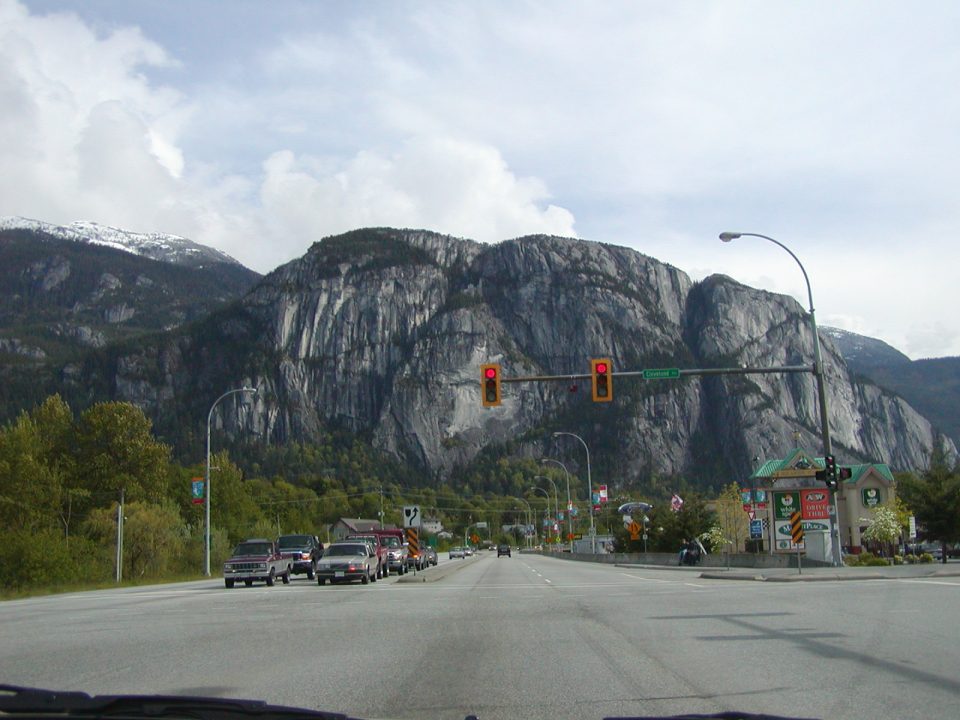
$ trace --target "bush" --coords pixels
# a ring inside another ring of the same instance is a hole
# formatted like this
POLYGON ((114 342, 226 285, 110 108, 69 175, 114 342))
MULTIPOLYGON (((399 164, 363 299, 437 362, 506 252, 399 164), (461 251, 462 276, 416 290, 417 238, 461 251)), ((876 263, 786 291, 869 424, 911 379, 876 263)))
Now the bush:
POLYGON ((15 590, 36 586, 59 586, 85 581, 100 581, 109 579, 111 570, 109 553, 99 553, 96 544, 84 537, 71 537, 68 542, 58 531, 44 530, 35 533, 23 530, 0 533, 0 587, 15 590))
POLYGON ((871 556, 871 557, 865 559, 860 562, 860 566, 889 566, 890 562, 887 558, 871 556))
POLYGON ((932 563, 934 560, 932 554, 924 552, 920 555, 918 561, 921 563, 932 563))
POLYGON ((896 565, 903 565, 905 561, 904 562, 904 557, 901 555, 894 555, 893 560, 893 564, 896 565))
POLYGON ((914 564, 918 562, 917 556, 913 554, 906 554, 904 557, 904 561, 908 564, 914 564))

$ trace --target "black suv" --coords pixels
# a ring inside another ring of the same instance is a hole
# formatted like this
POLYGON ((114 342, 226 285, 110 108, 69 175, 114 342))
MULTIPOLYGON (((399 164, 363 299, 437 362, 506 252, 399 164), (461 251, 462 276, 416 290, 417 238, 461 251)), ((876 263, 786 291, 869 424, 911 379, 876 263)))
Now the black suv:
POLYGON ((316 536, 296 534, 298 535, 283 535, 278 538, 277 543, 281 556, 290 563, 292 574, 306 574, 308 579, 314 580, 316 570, 316 563, 323 551, 323 545, 316 536))
POLYGON ((511 549, 509 545, 505 544, 500 544, 497 549, 497 554, 498 558, 503 555, 511 557, 511 549))

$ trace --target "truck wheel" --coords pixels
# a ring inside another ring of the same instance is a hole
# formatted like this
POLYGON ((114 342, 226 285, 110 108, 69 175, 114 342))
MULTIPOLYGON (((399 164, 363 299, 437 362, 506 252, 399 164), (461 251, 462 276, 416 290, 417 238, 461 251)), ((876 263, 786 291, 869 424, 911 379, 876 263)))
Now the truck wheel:
POLYGON ((225 579, 225 587, 229 589, 233 588, 235 583, 236 582, 232 579, 225 579))
POLYGON ((361 579, 362 584, 366 585, 370 583, 370 577, 368 572, 364 573, 361 579))
POLYGON ((317 582, 319 586, 321 586, 325 585, 326 580, 323 578, 317 578, 317 582))
POLYGON ((286 585, 290 584, 290 570, 289 567, 282 577, 282 581, 284 585, 286 585))
POLYGON ((274 572, 272 569, 271 571, 267 578, 266 579, 266 584, 269 588, 270 587, 274 586, 275 582, 275 577, 274 572))
POLYGON ((306 572, 308 581, 309 580, 314 580, 315 578, 315 572, 314 565, 311 563, 306 572))
POLYGON ((244 580, 244 583, 246 587, 252 587, 253 583, 253 580, 251 580, 247 579, 249 580, 244 580))

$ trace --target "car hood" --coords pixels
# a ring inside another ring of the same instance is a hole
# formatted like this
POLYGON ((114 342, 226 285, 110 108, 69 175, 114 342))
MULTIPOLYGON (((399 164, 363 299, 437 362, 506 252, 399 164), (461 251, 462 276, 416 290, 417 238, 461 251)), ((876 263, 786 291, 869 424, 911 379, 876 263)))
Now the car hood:
POLYGON ((368 559, 364 556, 358 555, 337 555, 339 556, 325 557, 319 561, 320 564, 343 563, 361 563, 368 559))

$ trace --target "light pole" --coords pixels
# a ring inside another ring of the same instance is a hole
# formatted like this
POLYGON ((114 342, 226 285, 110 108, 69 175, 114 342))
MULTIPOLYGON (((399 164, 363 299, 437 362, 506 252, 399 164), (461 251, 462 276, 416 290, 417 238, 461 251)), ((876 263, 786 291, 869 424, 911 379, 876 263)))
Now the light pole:
POLYGON ((566 479, 567 510, 568 538, 570 552, 573 553, 573 541, 572 537, 573 533, 572 528, 572 519, 570 515, 571 498, 570 491, 570 476, 565 464, 557 460, 550 458, 542 458, 540 463, 553 463, 558 465, 564 470, 566 479))
MULTIPOLYGON (((545 517, 549 516, 550 497, 548 491, 538 486, 534 486, 529 488, 535 492, 543 493, 546 499, 545 517)), ((548 537, 546 533, 545 532, 545 537, 548 537)))
POLYGON ((553 522, 555 523, 559 522, 559 516, 558 493, 557 487, 554 481, 548 476, 536 475, 534 479, 544 479, 548 481, 554 490, 554 504, 555 512, 553 522))
MULTIPOLYGON (((761 238, 777 245, 787 252, 796 262, 800 268, 805 281, 808 293, 810 323, 813 336, 814 362, 814 374, 817 382, 821 427, 822 443, 824 451, 824 457, 832 455, 832 448, 829 427, 824 373, 811 287, 808 275, 803 265, 797 256, 783 243, 771 237, 759 233, 739 232, 721 232, 719 238, 725 243, 744 236, 761 238)), ((842 565, 839 530, 839 516, 836 491, 831 491, 833 498, 834 521, 833 526, 833 550, 834 566, 842 565)))
POLYGON ((596 554, 596 541, 594 519, 591 469, 589 448, 583 438, 574 433, 557 431, 553 433, 553 437, 564 436, 564 435, 573 437, 579 440, 584 447, 586 452, 588 480, 588 502, 590 522, 591 550, 592 554, 596 554))
POLYGON ((211 498, 210 481, 210 429, 213 412, 219 402, 229 395, 236 393, 257 393, 256 389, 244 386, 244 387, 227 391, 218 397, 212 405, 208 414, 207 422, 206 445, 205 488, 205 530, 204 553, 204 576, 210 576, 210 510, 211 498))
MULTIPOLYGON (((521 498, 514 498, 522 502, 526 506, 527 520, 527 525, 532 524, 532 518, 533 514, 532 509, 530 505, 525 499, 521 498)), ((525 540, 525 544, 529 545, 529 536, 528 536, 525 528, 524 534, 525 540)))

